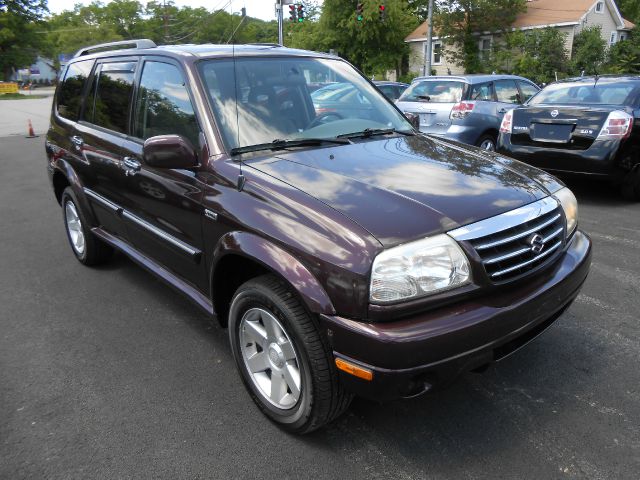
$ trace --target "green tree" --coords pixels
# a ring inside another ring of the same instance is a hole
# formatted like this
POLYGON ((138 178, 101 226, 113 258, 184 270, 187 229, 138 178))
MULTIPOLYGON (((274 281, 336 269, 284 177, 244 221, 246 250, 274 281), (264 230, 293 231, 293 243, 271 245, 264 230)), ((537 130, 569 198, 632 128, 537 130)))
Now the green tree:
POLYGON ((485 72, 486 68, 480 55, 477 33, 482 32, 498 32, 505 31, 512 24, 519 13, 526 11, 526 0, 438 0, 438 14, 434 16, 434 29, 449 47, 445 51, 445 56, 455 64, 463 67, 467 73, 485 72))
POLYGON ((325 0, 319 22, 314 49, 326 51, 333 49, 361 69, 368 73, 382 72, 391 69, 400 70, 403 58, 408 54, 408 47, 403 40, 417 25, 417 18, 410 13, 406 0, 388 0, 384 2, 386 9, 386 17, 384 21, 380 21, 378 7, 381 2, 372 0, 364 0, 364 17, 362 21, 356 21, 355 8, 356 2, 348 0, 325 0))
POLYGON ((607 69, 608 73, 623 74, 640 74, 640 29, 636 28, 632 30, 629 38, 623 41, 617 43, 611 47, 607 69))
POLYGON ((623 17, 637 24, 640 23, 640 2, 637 0, 617 0, 616 4, 617 3, 623 17))
POLYGON ((540 84, 550 82, 556 79, 556 75, 560 78, 565 77, 569 71, 568 55, 565 47, 566 35, 554 28, 546 28, 527 31, 516 31, 506 34, 501 42, 495 44, 490 65, 491 69, 501 73, 509 73, 524 76, 540 84))
POLYGON ((46 0, 0 0, 0 70, 5 80, 9 79, 13 71, 18 68, 30 65, 36 59, 38 52, 42 46, 44 37, 41 32, 44 28, 43 15, 48 12, 46 0))
POLYGON ((601 37, 601 26, 591 26, 584 29, 574 37, 572 52, 572 73, 579 74, 584 71, 587 74, 594 74, 601 73, 603 64, 605 63, 607 54, 607 46, 606 41, 601 37))

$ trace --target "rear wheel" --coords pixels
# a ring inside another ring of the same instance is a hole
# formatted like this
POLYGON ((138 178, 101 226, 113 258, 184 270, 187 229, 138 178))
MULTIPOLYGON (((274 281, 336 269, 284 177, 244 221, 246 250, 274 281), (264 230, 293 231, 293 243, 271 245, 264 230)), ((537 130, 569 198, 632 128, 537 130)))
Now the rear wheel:
POLYGON ((306 311, 295 295, 283 282, 273 275, 265 275, 244 283, 234 295, 229 315, 229 333, 233 355, 245 385, 254 401, 265 415, 286 430, 296 433, 306 433, 317 429, 340 415, 349 405, 351 396, 345 392, 338 379, 331 353, 314 320, 306 311))
POLYGON ((61 201, 64 223, 68 239, 73 252, 77 259, 82 263, 86 265, 96 265, 104 262, 110 258, 112 254, 112 249, 94 236, 90 230, 89 224, 71 187, 67 187, 63 192, 61 201))
POLYGON ((624 178, 621 187, 621 192, 624 199, 632 201, 640 201, 640 165, 636 165, 624 178))
POLYGON ((492 152, 496 150, 496 141, 497 143, 496 137, 490 134, 485 134, 480 138, 476 144, 480 149, 488 151, 492 151, 492 152))

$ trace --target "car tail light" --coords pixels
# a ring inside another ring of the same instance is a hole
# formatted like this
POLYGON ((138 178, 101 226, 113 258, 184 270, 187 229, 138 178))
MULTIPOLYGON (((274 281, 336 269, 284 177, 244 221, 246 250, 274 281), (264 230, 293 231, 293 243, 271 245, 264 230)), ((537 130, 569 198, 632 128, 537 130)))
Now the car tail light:
POLYGON ((632 129, 634 117, 626 112, 617 110, 610 113, 601 130, 597 138, 601 140, 612 139, 623 139, 629 137, 632 129))
POLYGON ((473 110, 476 104, 468 102, 461 102, 455 105, 454 105, 451 111, 450 116, 451 119, 461 119, 466 118, 473 110))
POLYGON ((509 110, 504 114, 500 128, 500 133, 512 134, 513 120, 513 110, 509 110))

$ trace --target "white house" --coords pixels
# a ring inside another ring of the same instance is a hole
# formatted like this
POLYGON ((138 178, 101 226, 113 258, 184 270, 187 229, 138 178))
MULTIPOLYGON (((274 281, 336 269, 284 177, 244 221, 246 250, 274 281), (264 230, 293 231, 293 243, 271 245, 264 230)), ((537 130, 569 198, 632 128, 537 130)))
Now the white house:
MULTIPOLYGON (((516 18, 508 30, 527 30, 551 27, 556 28, 566 34, 566 49, 570 55, 572 47, 574 36, 586 27, 597 25, 601 28, 603 38, 610 46, 626 38, 635 25, 622 17, 614 1, 610 0, 527 0, 527 10, 516 18)), ((412 73, 422 73, 425 64, 426 38, 428 22, 424 22, 410 34, 406 37, 405 42, 409 43, 411 48, 409 68, 412 73)), ((439 74, 459 74, 464 73, 463 67, 448 63, 443 53, 444 43, 435 33, 433 39, 432 68, 439 74)), ((501 33, 478 32, 478 47, 480 51, 489 51, 493 43, 501 33)))

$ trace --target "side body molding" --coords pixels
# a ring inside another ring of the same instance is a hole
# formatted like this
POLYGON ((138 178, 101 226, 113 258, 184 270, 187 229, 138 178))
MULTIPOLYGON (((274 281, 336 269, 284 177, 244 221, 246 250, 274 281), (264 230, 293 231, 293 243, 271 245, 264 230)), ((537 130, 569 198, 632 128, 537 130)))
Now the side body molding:
POLYGON ((311 312, 332 315, 336 313, 332 302, 324 289, 312 273, 295 257, 270 241, 252 233, 235 231, 227 233, 219 241, 213 255, 211 279, 215 273, 216 267, 221 259, 230 254, 234 254, 246 257, 259 263, 278 274, 284 279, 296 290, 307 307, 311 312))

